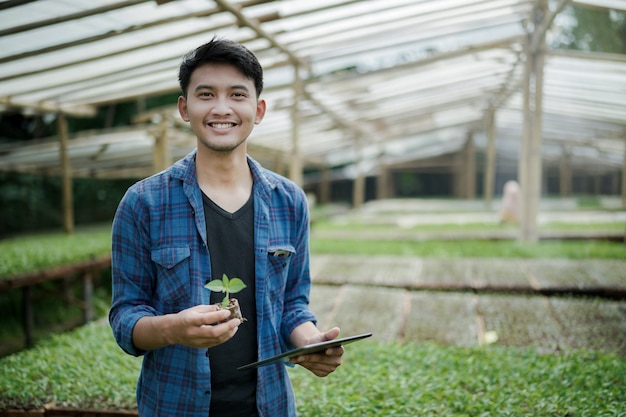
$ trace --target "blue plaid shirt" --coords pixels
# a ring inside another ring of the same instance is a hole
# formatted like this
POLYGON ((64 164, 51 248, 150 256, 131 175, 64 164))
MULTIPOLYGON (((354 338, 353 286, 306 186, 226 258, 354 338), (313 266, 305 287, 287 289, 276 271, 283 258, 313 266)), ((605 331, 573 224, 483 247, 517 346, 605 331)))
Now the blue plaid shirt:
MULTIPOLYGON (((140 416, 204 417, 208 415, 211 396, 211 376, 206 350, 177 345, 146 352, 138 349, 132 343, 132 330, 139 318, 174 313, 196 305, 210 303, 210 291, 203 287, 207 280, 212 279, 201 193, 197 182, 194 151, 165 171, 141 181, 130 187, 120 203, 113 222, 112 247, 113 298, 109 318, 114 336, 122 349, 133 356, 145 355, 137 387, 137 402, 140 416)), ((288 338, 296 327, 315 318, 308 308, 310 287, 308 235, 309 231, 309 213, 305 195, 295 184, 263 168, 253 159, 247 158, 254 180, 254 226, 258 345, 258 358, 264 359, 292 347, 288 338)), ((260 417, 296 416, 295 400, 285 365, 278 363, 258 369, 257 396, 260 417)))

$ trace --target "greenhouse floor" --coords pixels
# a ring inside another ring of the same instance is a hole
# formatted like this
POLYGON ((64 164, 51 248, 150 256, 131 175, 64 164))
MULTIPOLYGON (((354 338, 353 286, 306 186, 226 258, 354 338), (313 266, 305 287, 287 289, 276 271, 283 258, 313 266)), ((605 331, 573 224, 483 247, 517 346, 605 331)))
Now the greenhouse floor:
POLYGON ((507 346, 530 346, 547 353, 577 349, 590 349, 626 355, 626 260, 504 259, 425 259, 387 256, 314 255, 311 260, 312 289, 311 308, 317 314, 320 328, 340 327, 342 336, 371 331, 377 340, 396 340, 414 343, 430 341, 445 345, 472 346, 491 344, 507 346))

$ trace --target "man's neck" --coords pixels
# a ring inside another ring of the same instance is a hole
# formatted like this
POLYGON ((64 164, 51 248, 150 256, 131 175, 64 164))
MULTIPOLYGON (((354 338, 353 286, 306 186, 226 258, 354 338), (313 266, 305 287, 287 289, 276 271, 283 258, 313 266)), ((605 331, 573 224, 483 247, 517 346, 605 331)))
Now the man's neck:
POLYGON ((233 213, 243 206, 249 198, 252 188, 253 181, 251 172, 245 154, 232 153, 223 155, 212 153, 205 153, 201 155, 198 153, 196 160, 196 166, 197 178, 200 189, 214 202, 226 211, 233 213))

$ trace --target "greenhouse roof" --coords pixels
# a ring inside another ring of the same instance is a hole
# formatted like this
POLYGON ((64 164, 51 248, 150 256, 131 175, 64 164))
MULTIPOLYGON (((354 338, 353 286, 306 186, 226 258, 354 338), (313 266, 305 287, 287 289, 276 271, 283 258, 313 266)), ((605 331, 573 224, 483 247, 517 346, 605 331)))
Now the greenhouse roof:
MULTIPOLYGON (((293 107, 296 75, 301 81, 297 148, 306 165, 351 167, 358 159, 369 173, 381 161, 392 164, 460 150, 470 132, 479 146, 484 146, 486 114, 495 109, 496 145, 499 155, 517 156, 523 129, 524 70, 528 48, 537 48, 544 34, 548 41, 559 34, 562 11, 568 0, 550 2, 545 27, 534 27, 534 10, 539 0, 292 0, 276 1, 194 0, 158 1, 136 0, 42 0, 38 1, 8 0, 0 3, 0 110, 93 117, 100 106, 178 92, 177 73, 182 55, 217 35, 239 41, 256 53, 265 69, 265 91, 269 112, 250 138, 250 153, 266 161, 288 161, 294 151, 293 107)), ((549 161, 567 151, 575 162, 619 169, 623 162, 626 133, 626 55, 546 50, 543 95, 543 157, 549 161)), ((112 177, 149 175, 152 168, 151 148, 160 122, 165 120, 172 157, 182 156, 196 145, 193 137, 181 122, 173 102, 171 107, 143 114, 137 125, 121 131, 85 132, 70 141, 69 153, 76 176, 112 177)), ((58 145, 52 139, 0 147, 0 170, 58 174, 60 169, 58 145)), ((570 3, 626 12, 625 0, 583 0, 570 3)))

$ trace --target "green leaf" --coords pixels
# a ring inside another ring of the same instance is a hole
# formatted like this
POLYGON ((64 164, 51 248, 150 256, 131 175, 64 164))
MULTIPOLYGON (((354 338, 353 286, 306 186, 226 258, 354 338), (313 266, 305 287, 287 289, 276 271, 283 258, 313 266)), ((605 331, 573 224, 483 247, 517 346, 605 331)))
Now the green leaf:
POLYGON ((209 282, 204 287, 208 289, 215 292, 226 292, 226 288, 224 286, 222 281, 218 280, 214 280, 209 282))
POLYGON ((230 293, 236 293, 246 288, 246 285, 241 279, 237 278, 232 278, 230 281, 229 289, 230 293))
POLYGON ((227 290, 229 289, 229 280, 228 276, 224 273, 222 279, 224 288, 227 290))

